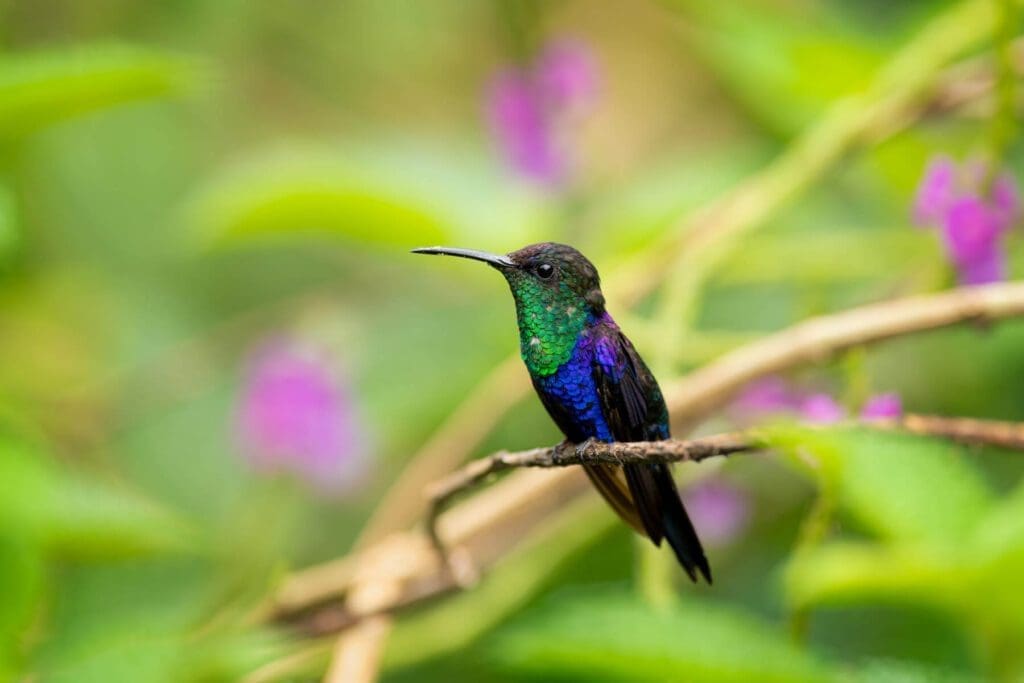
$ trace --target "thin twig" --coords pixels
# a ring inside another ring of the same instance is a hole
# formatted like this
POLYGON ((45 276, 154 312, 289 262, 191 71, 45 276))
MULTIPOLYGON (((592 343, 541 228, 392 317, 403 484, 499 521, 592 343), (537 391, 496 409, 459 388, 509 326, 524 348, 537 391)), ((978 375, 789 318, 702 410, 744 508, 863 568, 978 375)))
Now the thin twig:
MULTIPOLYGON (((567 444, 518 452, 502 451, 472 462, 427 489, 428 511, 426 517, 426 533, 443 560, 447 558, 446 548, 436 529, 436 519, 456 496, 473 488, 494 474, 514 468, 552 468, 586 464, 627 464, 697 462, 710 457, 762 450, 767 446, 753 433, 728 433, 690 440, 603 443, 592 440, 578 446, 567 444)), ((996 446, 1016 450, 1024 450, 1024 423, 965 418, 909 414, 899 419, 867 421, 863 425, 874 429, 896 430, 919 435, 943 438, 965 444, 996 446)))
POLYGON ((999 421, 959 417, 940 417, 924 415, 908 414, 900 420, 879 423, 879 427, 890 426, 909 433, 945 438, 963 444, 981 444, 1013 450, 1024 450, 1024 423, 999 421))
POLYGON ((447 558, 444 544, 440 538, 436 526, 437 519, 455 496, 479 484, 492 475, 509 469, 526 467, 553 468, 584 464, 628 464, 661 462, 698 461, 714 456, 754 450, 759 447, 750 435, 723 434, 689 441, 669 440, 650 442, 630 442, 606 443, 590 441, 577 445, 563 443, 556 446, 517 452, 502 451, 472 462, 427 488, 428 508, 425 520, 425 531, 442 558, 447 558))

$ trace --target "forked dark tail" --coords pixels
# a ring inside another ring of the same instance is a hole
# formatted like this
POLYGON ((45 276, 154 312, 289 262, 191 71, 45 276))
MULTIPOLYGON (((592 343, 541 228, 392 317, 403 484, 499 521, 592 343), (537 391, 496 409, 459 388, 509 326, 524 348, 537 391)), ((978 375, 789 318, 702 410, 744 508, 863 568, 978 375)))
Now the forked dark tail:
POLYGON ((660 545, 662 538, 666 538, 683 568, 694 582, 698 581, 697 572, 701 574, 708 583, 712 583, 710 567, 696 532, 678 494, 669 466, 665 464, 626 465, 624 469, 632 498, 648 535, 655 544, 660 545))
POLYGON ((658 485, 662 487, 663 515, 663 523, 665 536, 682 566, 693 581, 697 581, 696 571, 699 571, 709 585, 713 582, 710 567, 699 539, 687 512, 684 507, 667 466, 663 466, 665 470, 665 477, 658 476, 658 485))

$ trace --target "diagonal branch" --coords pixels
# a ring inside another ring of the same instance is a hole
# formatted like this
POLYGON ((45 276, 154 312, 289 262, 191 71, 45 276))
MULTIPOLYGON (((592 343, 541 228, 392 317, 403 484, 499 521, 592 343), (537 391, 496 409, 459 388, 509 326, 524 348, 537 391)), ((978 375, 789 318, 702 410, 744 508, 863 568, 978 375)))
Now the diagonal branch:
POLYGON ((738 391, 753 380, 801 366, 821 362, 845 350, 919 332, 965 323, 989 323, 997 320, 1024 315, 1024 282, 960 288, 941 293, 915 296, 872 304, 808 320, 744 346, 664 387, 676 431, 686 431, 727 404, 738 391))

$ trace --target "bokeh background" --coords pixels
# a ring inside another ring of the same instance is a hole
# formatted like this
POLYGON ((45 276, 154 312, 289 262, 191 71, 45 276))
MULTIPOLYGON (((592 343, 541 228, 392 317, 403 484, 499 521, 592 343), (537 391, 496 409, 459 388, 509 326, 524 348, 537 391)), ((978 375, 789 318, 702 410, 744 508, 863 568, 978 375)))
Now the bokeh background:
MULTIPOLYGON (((507 252, 534 241, 570 241, 601 268, 615 316, 665 383, 753 339, 806 318, 873 301, 1024 274, 1016 183, 1022 160, 1017 131, 1020 9, 1013 0, 479 1, 5 0, 0 15, 0 679, 19 681, 237 681, 314 644, 292 629, 257 623, 249 615, 293 571, 346 555, 382 500, 418 516, 419 494, 384 497, 406 466, 465 400, 479 400, 481 427, 450 425, 469 456, 556 443, 561 437, 525 387, 525 369, 491 375, 517 348, 514 314, 506 286, 489 268, 408 255, 410 247, 443 244, 507 252)), ((839 428, 805 434, 789 426, 801 452, 676 468, 715 571, 715 587, 692 586, 660 556, 642 548, 597 500, 552 518, 549 537, 512 552, 478 588, 400 616, 384 657, 382 681, 1024 680, 1024 496, 1021 455, 839 428), (816 457, 854 463, 832 479, 805 465, 816 457)), ((815 422, 900 411, 1024 419, 1024 326, 1009 322, 909 337, 760 382, 699 429, 711 433, 781 416, 815 422)), ((330 641, 282 673, 258 680, 320 680, 329 662, 330 641)))

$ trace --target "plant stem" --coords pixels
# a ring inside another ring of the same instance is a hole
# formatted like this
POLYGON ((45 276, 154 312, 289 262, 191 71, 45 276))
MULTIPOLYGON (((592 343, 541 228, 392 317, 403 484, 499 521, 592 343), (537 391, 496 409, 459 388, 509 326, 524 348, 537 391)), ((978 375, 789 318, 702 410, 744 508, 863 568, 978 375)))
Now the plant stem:
POLYGON ((1002 168, 1007 151, 1013 140, 1017 128, 1016 113, 1016 77, 1013 52, 1015 35, 1019 24, 1018 4, 1016 0, 993 0, 997 10, 997 20, 994 32, 996 71, 995 102, 991 123, 989 156, 991 160, 987 168, 986 187, 990 187, 1002 168))

